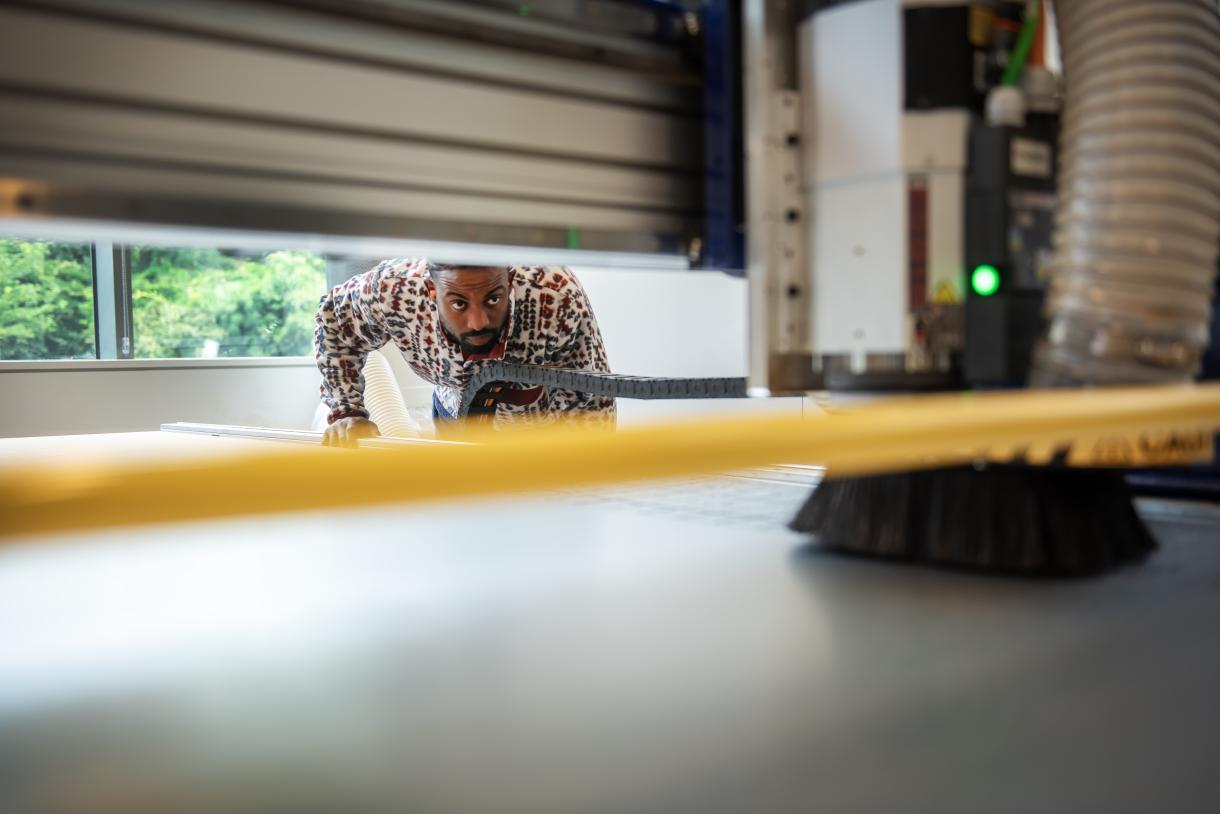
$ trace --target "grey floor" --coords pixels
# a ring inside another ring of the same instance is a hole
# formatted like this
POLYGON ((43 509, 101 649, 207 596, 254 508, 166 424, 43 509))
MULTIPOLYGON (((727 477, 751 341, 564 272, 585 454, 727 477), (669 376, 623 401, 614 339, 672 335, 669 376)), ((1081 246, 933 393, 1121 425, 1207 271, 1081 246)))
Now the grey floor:
POLYGON ((723 478, 495 503, 453 503, 422 509, 327 513, 70 537, 0 549, 0 812, 404 811, 417 812, 873 812, 1220 811, 1220 509, 1163 501, 1141 506, 1164 547, 1146 564, 1090 580, 1028 581, 837 557, 783 527, 817 476, 778 469, 756 478, 723 478))

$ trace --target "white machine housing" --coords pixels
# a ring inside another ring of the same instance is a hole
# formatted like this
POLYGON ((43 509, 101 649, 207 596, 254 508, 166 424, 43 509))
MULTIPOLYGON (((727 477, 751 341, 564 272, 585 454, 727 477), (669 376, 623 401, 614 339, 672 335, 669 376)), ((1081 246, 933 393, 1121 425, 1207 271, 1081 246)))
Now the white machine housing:
POLYGON ((827 9, 806 19, 799 33, 803 111, 804 177, 807 200, 809 253, 812 259, 812 319, 815 353, 822 357, 847 356, 854 372, 862 372, 883 359, 891 367, 900 354, 908 370, 932 365, 917 337, 913 312, 930 302, 951 305, 963 301, 965 280, 963 226, 967 141, 971 112, 962 108, 914 112, 904 111, 903 8, 928 3, 905 3, 900 0, 869 0, 827 9))

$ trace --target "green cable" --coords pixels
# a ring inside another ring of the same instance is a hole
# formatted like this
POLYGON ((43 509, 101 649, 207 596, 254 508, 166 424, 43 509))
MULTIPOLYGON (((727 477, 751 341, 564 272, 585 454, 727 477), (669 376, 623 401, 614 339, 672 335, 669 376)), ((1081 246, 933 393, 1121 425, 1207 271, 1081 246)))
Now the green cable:
POLYGON ((1032 0, 1028 5, 1023 26, 1003 76, 1001 84, 1007 86, 1013 86, 1017 84, 1026 62, 1037 30, 1040 4, 1038 0, 1032 0))

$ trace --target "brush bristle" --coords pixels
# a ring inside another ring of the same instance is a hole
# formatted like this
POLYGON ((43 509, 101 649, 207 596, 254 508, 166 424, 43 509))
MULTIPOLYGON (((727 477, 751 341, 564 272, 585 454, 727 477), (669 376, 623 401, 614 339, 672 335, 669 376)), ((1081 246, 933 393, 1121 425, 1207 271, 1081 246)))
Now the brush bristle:
POLYGON ((1094 573, 1146 556, 1157 545, 1133 507, 1131 492, 1120 472, 1012 466, 968 466, 876 476, 827 480, 815 490, 790 524, 794 530, 815 534, 822 544, 855 553, 886 558, 918 560, 990 571, 1070 575, 1094 573))

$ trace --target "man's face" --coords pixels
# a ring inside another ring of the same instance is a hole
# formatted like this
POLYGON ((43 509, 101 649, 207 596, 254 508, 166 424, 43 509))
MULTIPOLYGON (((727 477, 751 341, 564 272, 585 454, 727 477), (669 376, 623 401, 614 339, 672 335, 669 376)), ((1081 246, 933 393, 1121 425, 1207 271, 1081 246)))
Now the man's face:
POLYGON ((505 267, 464 267, 436 271, 428 284, 431 297, 435 300, 442 326, 466 353, 486 353, 495 347, 508 319, 509 273, 505 267))

